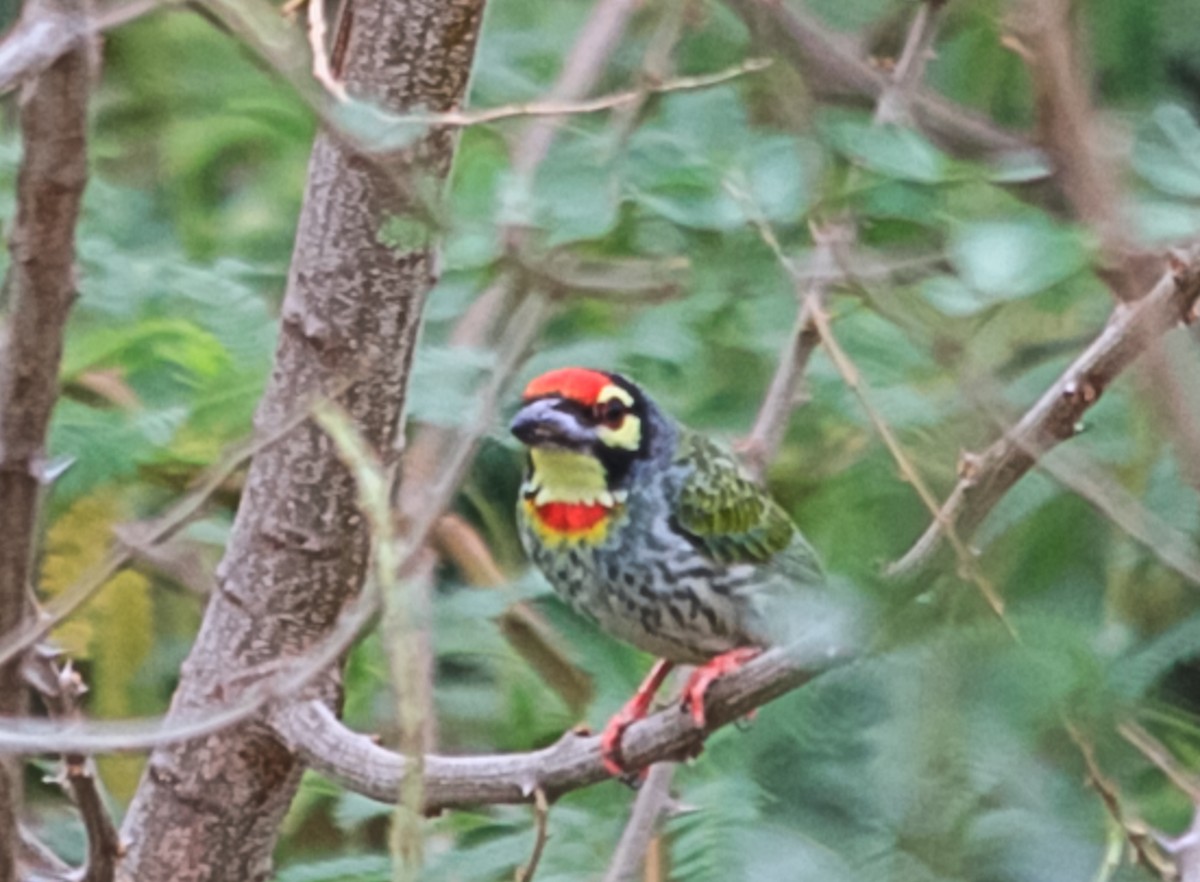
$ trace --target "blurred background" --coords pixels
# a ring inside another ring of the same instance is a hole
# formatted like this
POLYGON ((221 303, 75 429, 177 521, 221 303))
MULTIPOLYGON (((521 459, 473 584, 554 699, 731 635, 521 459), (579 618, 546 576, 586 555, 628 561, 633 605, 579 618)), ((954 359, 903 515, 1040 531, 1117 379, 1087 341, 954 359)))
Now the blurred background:
MULTIPOLYGON (((717 732, 703 756, 676 774, 670 815, 652 850, 646 880, 1140 880, 1170 877, 1168 869, 1130 861, 1138 843, 1185 830, 1195 814, 1193 799, 1117 728, 1133 719, 1195 780, 1200 774, 1200 602, 1195 573, 1163 561, 1164 546, 1194 551, 1200 524, 1200 464, 1178 438, 1200 430, 1178 416, 1200 414, 1196 336, 1190 329, 1159 341, 1176 387, 1134 368, 1104 393, 1077 437, 1007 495, 975 537, 980 567, 1004 599, 1014 638, 952 561, 903 586, 880 578, 931 519, 828 354, 818 348, 807 371, 804 397, 766 479, 834 572, 872 594, 887 612, 869 655, 764 708, 751 725, 717 732)), ((836 102, 783 61, 710 88, 650 95, 637 111, 569 115, 531 183, 512 171, 511 152, 527 119, 466 128, 446 204, 442 280, 431 296, 409 404, 412 423, 454 428, 475 417, 475 389, 496 364, 494 352, 450 346, 450 330, 511 259, 503 231, 522 227, 526 251, 567 266, 556 311, 514 386, 546 368, 576 363, 628 372, 675 416, 734 445, 749 431, 798 312, 794 283, 762 235, 769 228, 803 272, 816 252, 811 225, 853 217, 857 234, 827 302, 833 330, 866 384, 868 397, 939 500, 955 485, 962 451, 980 451, 1033 402, 1101 330, 1115 303, 1104 274, 1106 235, 1078 219, 1038 149, 951 149, 908 127, 875 125, 870 103, 836 102), (572 297, 583 273, 601 294, 572 297)), ((202 13, 160 12, 109 33, 93 113, 92 171, 79 243, 82 297, 72 318, 51 452, 75 458, 47 501, 43 591, 62 591, 102 556, 112 530, 161 511, 246 433, 270 363, 315 117, 287 82, 202 13)), ((434 750, 447 754, 535 749, 582 721, 598 729, 632 692, 650 661, 571 616, 526 567, 511 517, 522 461, 498 420, 442 529, 432 602, 434 750)), ((1200 1, 1086 0, 1070 25, 1096 106, 1090 145, 1112 169, 1125 243, 1159 250, 1200 234, 1200 1)), ((95 718, 147 715, 165 710, 237 506, 240 476, 222 487, 212 512, 120 576, 54 635, 85 671, 95 718)), ((924 77, 927 87, 1013 133, 1046 132, 1020 31, 1023 3, 956 0, 945 5, 924 77)), ((666 59, 670 76, 706 75, 769 53, 732 8, 716 0, 654 0, 637 8, 594 93, 607 94, 646 83, 647 59, 666 59)), ((474 108, 532 101, 552 88, 592 6, 583 0, 491 0, 470 96, 474 108)), ((307 776, 276 855, 280 882, 391 878, 385 838, 391 809, 307 776)), ((506 880, 528 856, 533 833, 528 807, 453 812, 429 822, 427 879, 506 880)), ((633 793, 615 781, 572 793, 552 808, 540 882, 600 878, 626 819, 633 793)), ((789 6, 885 73, 898 56, 918 4, 905 0, 790 0, 789 6)), ((392 734, 386 658, 375 635, 357 645, 348 664, 346 718, 357 730, 392 734)), ((29 781, 39 834, 67 856, 82 857, 82 828, 52 786, 29 781)), ((100 771, 118 814, 138 783, 141 756, 103 757, 100 771)), ((0 214, 11 217, 17 150, 10 107, 0 148, 0 214)))

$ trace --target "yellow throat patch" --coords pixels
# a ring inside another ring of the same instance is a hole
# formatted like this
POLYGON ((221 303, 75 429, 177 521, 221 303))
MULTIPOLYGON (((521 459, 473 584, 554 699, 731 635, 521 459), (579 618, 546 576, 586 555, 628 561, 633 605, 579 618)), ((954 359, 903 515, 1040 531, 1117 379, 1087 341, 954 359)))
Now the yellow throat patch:
POLYGON ((543 542, 557 544, 569 541, 595 543, 603 540, 614 512, 620 508, 624 494, 609 492, 603 465, 592 456, 568 451, 535 449, 530 451, 532 468, 530 477, 523 489, 523 504, 530 523, 543 542))

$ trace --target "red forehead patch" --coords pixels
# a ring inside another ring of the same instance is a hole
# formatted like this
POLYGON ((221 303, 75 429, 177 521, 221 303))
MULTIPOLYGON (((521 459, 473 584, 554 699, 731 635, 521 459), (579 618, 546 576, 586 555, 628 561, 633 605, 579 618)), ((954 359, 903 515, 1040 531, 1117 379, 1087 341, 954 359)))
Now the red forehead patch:
POLYGON ((523 397, 529 399, 550 395, 557 395, 588 405, 594 404, 602 390, 613 382, 609 376, 601 372, 584 368, 568 367, 547 372, 532 380, 524 390, 523 397))

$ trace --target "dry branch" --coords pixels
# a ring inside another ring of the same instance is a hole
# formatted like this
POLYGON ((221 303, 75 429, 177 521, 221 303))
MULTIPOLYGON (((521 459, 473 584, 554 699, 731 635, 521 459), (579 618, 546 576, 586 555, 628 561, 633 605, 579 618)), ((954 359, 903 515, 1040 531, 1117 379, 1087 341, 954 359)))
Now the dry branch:
MULTIPOLYGON (((113 819, 103 799, 94 764, 89 757, 81 753, 63 753, 62 769, 58 777, 59 783, 68 791, 82 818, 88 845, 86 863, 77 878, 82 882, 113 882, 123 850, 113 819)), ((77 723, 82 717, 80 702, 87 689, 82 679, 69 663, 60 666, 53 651, 40 647, 27 655, 22 666, 23 678, 39 693, 52 718, 77 723)))
POLYGON ((678 764, 665 762, 654 764, 640 788, 633 809, 604 876, 603 882, 634 882, 641 876, 650 844, 657 833, 658 821, 670 804, 670 787, 678 764))
POLYGON ((838 267, 842 263, 837 252, 849 245, 854 235, 853 225, 845 224, 812 230, 816 246, 810 264, 811 274, 805 282, 793 262, 787 260, 785 264, 793 280, 798 303, 796 322, 749 433, 738 445, 738 454, 750 473, 762 481, 768 464, 775 456, 782 441, 791 415, 798 401, 804 374, 810 359, 821 340, 815 321, 815 310, 823 308, 829 289, 836 280, 838 267))
MULTIPOLYGON (((1026 62, 1033 80, 1040 138, 1053 163, 1060 188, 1074 215, 1094 231, 1100 246, 1098 271, 1118 301, 1133 301, 1149 289, 1160 270, 1159 257, 1139 249, 1131 239, 1129 220, 1121 209, 1120 175, 1100 146, 1107 142, 1098 126, 1090 97, 1091 79, 1087 71, 1082 29, 1075 10, 1067 0, 1022 0, 1010 22, 1014 35, 1011 44, 1026 62)), ((1200 491, 1200 425, 1186 396, 1186 383, 1163 351, 1151 350, 1140 371, 1143 385, 1150 390, 1149 401, 1167 429, 1185 477, 1200 491)))
POLYGON ((35 879, 41 882, 77 882, 75 869, 63 861, 47 846, 42 842, 25 826, 21 825, 19 832, 18 855, 18 879, 35 879))
MULTIPOLYGON (((86 131, 91 59, 87 40, 74 33, 38 64, 40 75, 26 84, 19 109, 23 154, 16 187, 16 211, 9 242, 11 265, 5 285, 11 304, 0 331, 0 508, 0 636, 18 628, 33 614, 31 588, 48 423, 56 399, 65 325, 76 295, 75 260, 75 227, 87 178, 86 131)), ((0 881, 14 878, 18 837, 17 808, 20 803, 20 764, 13 760, 0 761, 0 881)), ((59 4, 33 3, 24 11, 31 30, 20 37, 36 47, 41 19, 83 18, 87 9, 83 0, 63 0, 59 4)), ((20 715, 26 702, 16 659, 0 665, 0 716, 20 715)))
MULTIPOLYGON (((424 761, 424 809, 428 814, 468 805, 530 802, 539 787, 552 800, 567 792, 610 778, 601 761, 600 737, 569 732, 550 747, 528 753, 465 757, 427 756, 424 761)), ((629 727, 622 742, 622 753, 631 768, 693 756, 701 749, 705 735, 808 681, 818 671, 811 663, 789 656, 782 648, 767 652, 739 670, 715 682, 706 700, 709 730, 699 730, 677 704, 629 727)), ((384 802, 394 802, 406 770, 405 758, 346 728, 323 703, 311 701, 276 708, 270 715, 271 726, 281 740, 315 770, 348 789, 384 802)), ((822 668, 843 659, 831 657, 823 660, 822 668)))
POLYGON ((932 52, 932 45, 937 32, 938 20, 947 0, 923 0, 910 26, 901 56, 892 74, 891 81, 878 100, 874 120, 876 124, 907 124, 911 118, 911 105, 917 91, 920 87, 925 67, 932 52))
MULTIPOLYGON (((849 100, 873 107, 890 86, 887 75, 869 64, 812 18, 798 11, 794 5, 772 0, 726 0, 727 4, 743 19, 759 43, 771 48, 802 74, 808 86, 817 97, 837 101, 849 100)), ((923 90, 913 92, 911 108, 914 120, 922 130, 949 149, 964 155, 988 155, 1030 151, 1031 145, 1024 138, 998 127, 983 116, 923 90)))
MULTIPOLYGON (((1105 142, 1096 129, 1088 82, 1068 0, 1022 0, 1011 19, 1018 51, 1029 67, 1037 110, 1039 140, 1051 159, 1060 189, 1077 217, 1097 231, 1111 270, 1125 276, 1122 260, 1128 249, 1118 207, 1118 175, 1097 148, 1105 142)), ((1146 288, 1131 276, 1117 279, 1115 287, 1120 299, 1133 299, 1146 288)))
POLYGON ((548 840, 548 825, 549 803, 544 791, 539 788, 534 791, 534 813, 535 839, 530 858, 524 866, 518 869, 515 875, 516 882, 532 882, 548 840))
MULTIPOLYGON (((561 74, 547 94, 548 101, 560 103, 578 101, 595 86, 626 31, 628 22, 641 0, 598 0, 580 29, 578 37, 566 56, 561 74)), ((538 118, 531 120, 522 132, 512 156, 513 171, 521 186, 528 186, 556 137, 560 121, 553 118, 538 118)))
POLYGON ((952 525, 963 536, 968 538, 1000 499, 1035 463, 1037 456, 1077 434, 1081 418, 1122 371, 1178 324, 1194 322, 1200 290, 1200 246, 1173 260, 1173 266, 1143 299, 1117 306, 1105 328, 1012 429, 981 454, 966 457, 958 483, 932 523, 912 548, 889 568, 889 574, 900 578, 914 575, 928 564, 941 542, 947 526, 952 525))

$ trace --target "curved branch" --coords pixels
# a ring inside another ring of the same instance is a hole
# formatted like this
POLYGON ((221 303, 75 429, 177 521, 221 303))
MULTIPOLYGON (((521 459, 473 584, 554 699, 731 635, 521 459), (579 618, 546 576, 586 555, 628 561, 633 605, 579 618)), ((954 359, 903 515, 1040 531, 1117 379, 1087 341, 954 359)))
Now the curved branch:
MULTIPOLYGON (((530 802, 539 787, 550 799, 611 777, 601 762, 600 737, 571 731, 547 748, 525 753, 465 757, 427 756, 424 760, 424 810, 430 814, 465 805, 530 802)), ((622 753, 631 769, 666 760, 681 760, 699 753, 708 732, 742 717, 754 709, 804 684, 819 672, 810 664, 802 663, 782 649, 774 649, 715 683, 706 701, 710 727, 701 731, 676 704, 628 728, 622 742, 622 753)), ((269 714, 268 723, 285 746, 315 770, 348 789, 380 801, 395 802, 407 767, 402 756, 345 727, 328 707, 316 700, 278 707, 269 714)))
POLYGON ((887 569, 890 576, 909 577, 925 567, 935 555, 949 524, 966 540, 1010 488, 1035 464, 1040 454, 1077 434, 1080 419, 1097 401, 1112 381, 1154 343, 1177 324, 1195 322, 1200 289, 1200 245, 1195 245, 1185 253, 1171 258, 1171 268, 1143 299, 1117 306, 1104 330, 1043 395, 1010 432, 997 440, 984 453, 964 459, 961 478, 932 523, 907 553, 887 569))

